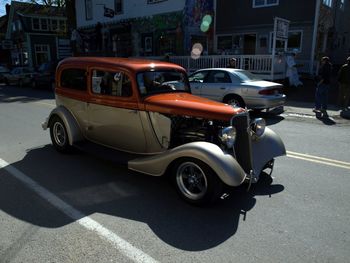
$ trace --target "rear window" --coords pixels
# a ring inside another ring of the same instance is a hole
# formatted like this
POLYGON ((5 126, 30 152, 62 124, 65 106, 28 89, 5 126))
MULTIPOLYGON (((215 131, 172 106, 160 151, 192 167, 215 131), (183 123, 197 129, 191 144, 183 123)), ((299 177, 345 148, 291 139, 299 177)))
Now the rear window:
POLYGON ((64 88, 67 88, 77 90, 87 90, 86 71, 85 69, 66 69, 62 71, 60 82, 60 86, 64 88))

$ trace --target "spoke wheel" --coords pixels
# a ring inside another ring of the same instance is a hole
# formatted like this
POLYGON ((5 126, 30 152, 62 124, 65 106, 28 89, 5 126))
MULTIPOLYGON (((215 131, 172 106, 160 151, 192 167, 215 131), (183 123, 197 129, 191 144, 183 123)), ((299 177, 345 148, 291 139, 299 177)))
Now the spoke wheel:
POLYGON ((65 145, 66 144, 67 136, 64 126, 59 122, 55 122, 53 126, 53 134, 55 142, 55 143, 61 147, 65 145))
POLYGON ((179 195, 187 202, 194 205, 202 206, 207 205, 213 203, 218 200, 222 193, 223 188, 223 184, 214 171, 205 163, 197 159, 191 158, 183 158, 174 162, 172 169, 172 179, 179 195))
POLYGON ((50 135, 53 146, 59 151, 65 153, 70 151, 71 147, 69 143, 67 130, 62 120, 58 116, 54 116, 50 123, 50 135))

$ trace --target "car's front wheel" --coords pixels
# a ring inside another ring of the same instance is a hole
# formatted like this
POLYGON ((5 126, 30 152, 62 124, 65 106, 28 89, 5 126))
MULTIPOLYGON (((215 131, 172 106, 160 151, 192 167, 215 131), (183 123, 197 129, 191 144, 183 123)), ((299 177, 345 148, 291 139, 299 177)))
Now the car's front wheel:
POLYGON ((60 152, 65 153, 69 152, 71 149, 69 142, 67 130, 64 123, 60 117, 56 116, 54 116, 50 122, 50 135, 52 143, 56 149, 60 152))
POLYGON ((184 158, 179 160, 173 165, 172 170, 172 179, 177 191, 182 198, 189 203, 200 206, 207 205, 216 201, 221 196, 223 189, 223 184, 216 174, 208 165, 201 161, 197 159, 191 158, 184 158))

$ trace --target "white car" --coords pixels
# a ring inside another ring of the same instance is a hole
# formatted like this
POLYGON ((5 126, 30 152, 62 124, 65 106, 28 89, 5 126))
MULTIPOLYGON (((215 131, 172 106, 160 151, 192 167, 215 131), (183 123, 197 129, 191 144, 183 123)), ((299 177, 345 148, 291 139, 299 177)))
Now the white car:
POLYGON ((283 85, 276 83, 260 79, 259 77, 245 70, 240 69, 222 68, 209 68, 199 70, 190 75, 189 79, 191 86, 191 90, 192 94, 208 98, 209 99, 226 103, 239 107, 246 107, 250 109, 260 110, 274 108, 284 105, 287 96, 283 94, 283 85))

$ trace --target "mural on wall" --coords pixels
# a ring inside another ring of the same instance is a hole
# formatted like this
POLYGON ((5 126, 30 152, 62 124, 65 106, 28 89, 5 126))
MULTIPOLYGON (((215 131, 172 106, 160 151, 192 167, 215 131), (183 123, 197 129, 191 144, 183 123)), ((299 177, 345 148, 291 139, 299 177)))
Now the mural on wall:
POLYGON ((139 44, 142 49, 139 55, 163 55, 167 53, 174 54, 178 54, 182 53, 183 45, 182 28, 181 23, 183 16, 182 12, 173 12, 173 13, 157 15, 148 17, 143 17, 135 19, 133 25, 133 31, 141 34, 141 38, 139 44))
POLYGON ((184 9, 183 24, 186 26, 184 34, 184 40, 185 50, 191 50, 191 35, 200 35, 207 34, 212 32, 212 26, 209 26, 213 19, 214 5, 214 0, 186 0, 185 8, 184 9), (207 19, 205 21, 205 17, 210 17, 211 19, 209 25, 207 19), (203 24, 205 29, 203 31, 203 24))

